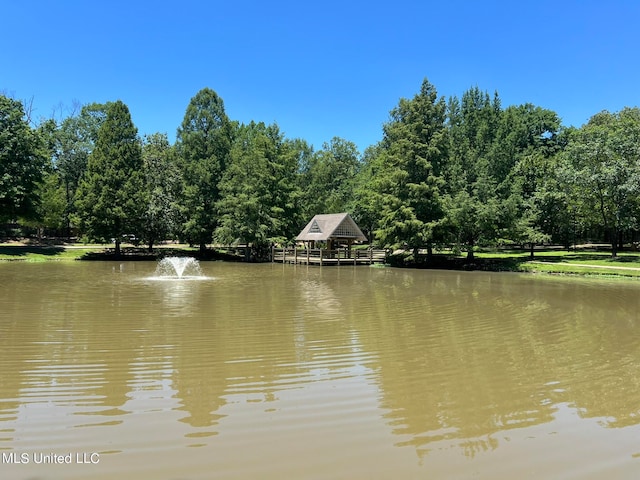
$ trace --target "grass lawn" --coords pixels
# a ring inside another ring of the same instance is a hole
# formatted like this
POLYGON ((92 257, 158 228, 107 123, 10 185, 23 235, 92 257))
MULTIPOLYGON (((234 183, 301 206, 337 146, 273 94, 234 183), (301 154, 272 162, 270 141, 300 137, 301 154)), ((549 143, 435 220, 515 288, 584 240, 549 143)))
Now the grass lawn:
POLYGON ((81 245, 83 246, 71 246, 67 247, 59 246, 39 246, 8 244, 0 244, 0 261, 9 261, 18 260, 32 262, 57 261, 70 261, 79 259, 89 253, 103 250, 105 247, 101 245, 91 246, 81 245))
MULTIPOLYGON (((610 253, 606 252, 592 251, 579 251, 553 250, 551 251, 536 251, 534 257, 534 261, 545 262, 580 263, 596 264, 606 266, 616 265, 640 267, 640 252, 619 252, 617 258, 612 259, 610 253)), ((476 252, 475 255, 480 258, 518 258, 529 261, 529 252, 516 251, 484 252, 476 252)))
MULTIPOLYGON (((76 244, 54 245, 34 245, 26 243, 14 243, 0 243, 0 262, 11 261, 41 262, 52 261, 99 260, 114 260, 113 254, 114 244, 76 244)), ((188 254, 198 256, 198 249, 184 244, 167 243, 156 246, 150 254, 144 246, 135 246, 127 244, 122 244, 123 259, 136 260, 154 260, 161 250, 168 254, 188 254)), ((209 251, 213 254, 214 250, 209 251)))
POLYGON ((519 271, 537 273, 573 275, 604 276, 627 277, 636 277, 640 278, 640 268, 637 270, 626 270, 613 267, 594 268, 598 266, 585 266, 568 263, 564 264, 540 263, 528 262, 520 265, 519 271))
POLYGON ((480 259, 501 259, 505 261, 511 260, 513 271, 563 274, 610 276, 640 277, 640 253, 634 252, 620 252, 617 258, 612 259, 610 253, 594 251, 563 251, 555 250, 551 251, 537 251, 532 261, 528 252, 517 251, 505 252, 476 252, 476 257, 480 259))

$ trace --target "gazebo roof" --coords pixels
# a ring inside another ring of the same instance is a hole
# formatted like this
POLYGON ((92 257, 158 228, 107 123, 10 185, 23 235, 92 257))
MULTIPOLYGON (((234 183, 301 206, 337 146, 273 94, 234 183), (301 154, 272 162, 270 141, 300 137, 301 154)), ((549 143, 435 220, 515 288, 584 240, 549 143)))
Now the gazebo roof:
POLYGON ((340 213, 336 214, 325 214, 315 215, 296 238, 299 241, 325 241, 331 239, 349 239, 355 241, 367 241, 366 237, 348 213, 340 213))

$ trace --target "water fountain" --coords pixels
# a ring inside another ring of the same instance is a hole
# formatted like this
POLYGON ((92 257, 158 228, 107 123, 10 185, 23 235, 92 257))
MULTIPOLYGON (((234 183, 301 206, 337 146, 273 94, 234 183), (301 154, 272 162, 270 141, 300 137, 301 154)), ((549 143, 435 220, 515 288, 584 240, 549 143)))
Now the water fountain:
POLYGON ((202 273, 198 260, 192 257, 165 257, 159 261, 155 273, 155 277, 159 278, 174 279, 196 279, 205 278, 202 273))

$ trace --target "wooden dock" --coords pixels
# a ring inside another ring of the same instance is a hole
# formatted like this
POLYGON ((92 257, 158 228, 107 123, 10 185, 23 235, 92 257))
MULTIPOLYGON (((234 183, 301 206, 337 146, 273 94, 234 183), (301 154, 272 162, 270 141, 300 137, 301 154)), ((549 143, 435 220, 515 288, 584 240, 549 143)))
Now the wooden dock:
POLYGON ((278 248, 273 247, 271 254, 272 262, 281 263, 316 265, 369 265, 379 263, 385 263, 386 259, 386 251, 374 249, 338 249, 334 250, 318 249, 278 248))

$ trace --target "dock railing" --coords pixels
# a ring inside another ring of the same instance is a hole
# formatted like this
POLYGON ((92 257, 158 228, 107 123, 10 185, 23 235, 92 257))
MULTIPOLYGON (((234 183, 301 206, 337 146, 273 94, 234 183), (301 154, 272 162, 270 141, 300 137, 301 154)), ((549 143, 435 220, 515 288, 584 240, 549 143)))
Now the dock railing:
POLYGON ((303 264, 312 264, 323 265, 327 264, 346 265, 350 264, 354 265, 361 264, 386 263, 386 251, 379 249, 350 249, 345 248, 328 250, 324 249, 284 248, 280 248, 272 247, 271 258, 272 262, 282 263, 303 264))

